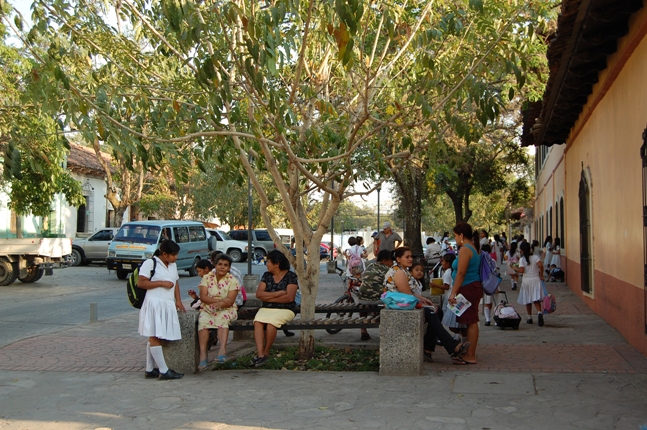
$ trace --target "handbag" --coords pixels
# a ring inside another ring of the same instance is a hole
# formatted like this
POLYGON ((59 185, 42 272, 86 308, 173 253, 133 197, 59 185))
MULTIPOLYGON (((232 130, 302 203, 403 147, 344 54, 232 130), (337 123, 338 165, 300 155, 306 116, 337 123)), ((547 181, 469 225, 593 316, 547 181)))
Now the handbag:
POLYGON ((556 309, 556 300, 554 295, 548 293, 546 286, 543 280, 541 282, 544 295, 542 302, 542 308, 545 313, 553 313, 556 309))
POLYGON ((418 298, 412 295, 396 292, 388 291, 382 294, 381 299, 387 309, 404 310, 410 310, 414 309, 419 302, 418 298))

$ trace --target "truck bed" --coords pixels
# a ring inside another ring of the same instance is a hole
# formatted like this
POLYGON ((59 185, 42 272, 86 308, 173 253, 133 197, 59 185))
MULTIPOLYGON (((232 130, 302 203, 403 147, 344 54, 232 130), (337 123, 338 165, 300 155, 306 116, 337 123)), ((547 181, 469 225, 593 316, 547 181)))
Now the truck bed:
POLYGON ((59 258, 71 254, 72 250, 71 243, 71 239, 67 238, 28 238, 24 239, 0 239, 0 255, 32 255, 47 256, 53 258, 59 258))

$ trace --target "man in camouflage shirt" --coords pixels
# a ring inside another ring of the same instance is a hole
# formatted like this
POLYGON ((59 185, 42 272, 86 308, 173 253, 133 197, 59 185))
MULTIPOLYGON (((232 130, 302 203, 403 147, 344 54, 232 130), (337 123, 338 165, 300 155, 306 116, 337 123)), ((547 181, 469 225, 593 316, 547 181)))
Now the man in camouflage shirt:
MULTIPOLYGON (((359 304, 371 304, 380 303, 380 297, 383 292, 384 286, 383 286, 385 275, 392 265, 391 251, 383 250, 378 253, 376 258, 376 262, 368 266, 362 275, 362 282, 359 293, 359 304)), ((361 340, 369 340, 370 336, 365 328, 361 328, 361 340)), ((360 313, 361 317, 369 315, 366 313, 360 313)))

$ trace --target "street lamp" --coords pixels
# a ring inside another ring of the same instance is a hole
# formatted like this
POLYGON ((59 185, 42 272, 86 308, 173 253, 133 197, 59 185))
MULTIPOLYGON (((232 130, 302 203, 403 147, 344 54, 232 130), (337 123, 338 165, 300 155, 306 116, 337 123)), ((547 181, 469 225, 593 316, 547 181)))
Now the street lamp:
POLYGON ((380 229, 380 196, 381 186, 378 186, 377 191, 377 231, 381 230, 380 229))

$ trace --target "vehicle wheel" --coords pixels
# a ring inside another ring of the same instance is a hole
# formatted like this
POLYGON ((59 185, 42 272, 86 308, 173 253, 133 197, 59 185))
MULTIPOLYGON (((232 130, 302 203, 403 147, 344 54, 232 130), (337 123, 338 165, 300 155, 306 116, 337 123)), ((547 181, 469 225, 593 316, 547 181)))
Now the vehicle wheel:
POLYGON ((72 252, 70 256, 71 266, 80 266, 83 261, 83 256, 81 252, 77 249, 72 249, 72 252))
MULTIPOLYGON (((350 296, 346 294, 344 294, 344 295, 340 297, 333 303, 338 304, 346 303, 351 304, 355 303, 354 299, 350 296)), ((342 329, 326 329, 326 331, 330 334, 335 334, 339 333, 342 329)), ((346 316, 346 313, 336 313, 337 317, 342 317, 346 316)), ((326 318, 330 318, 333 314, 334 313, 327 313, 326 318)), ((352 312, 347 314, 349 318, 352 316, 352 312)))
POLYGON ((16 272, 14 270, 12 263, 5 260, 0 260, 0 286, 8 286, 14 282, 17 276, 16 272))
POLYGON ((195 258, 191 267, 188 271, 189 276, 194 277, 198 275, 197 268, 197 264, 200 260, 199 258, 195 258))
POLYGON ((229 251, 228 254, 234 263, 237 263, 242 261, 242 253, 240 250, 236 249, 233 249, 229 251))
POLYGON ((128 272, 125 270, 121 269, 117 269, 117 275, 118 279, 123 280, 127 279, 128 277, 128 272))
POLYGON ((43 277, 45 270, 43 269, 34 268, 31 273, 29 273, 26 277, 20 278, 19 279, 21 282, 26 283, 32 283, 37 281, 43 277))

